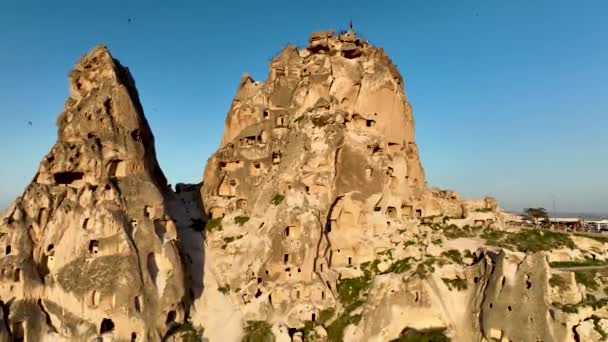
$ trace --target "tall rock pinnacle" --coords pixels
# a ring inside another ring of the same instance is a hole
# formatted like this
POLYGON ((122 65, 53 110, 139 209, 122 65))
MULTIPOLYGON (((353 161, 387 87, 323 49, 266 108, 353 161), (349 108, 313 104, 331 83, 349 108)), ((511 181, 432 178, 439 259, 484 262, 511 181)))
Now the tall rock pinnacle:
MULTIPOLYGON (((231 289, 243 320, 279 320, 292 327, 318 317, 323 310, 338 307, 340 278, 352 278, 361 273, 360 265, 374 261, 378 253, 390 248, 402 229, 416 224, 417 218, 446 216, 460 219, 463 215, 462 204, 455 193, 430 190, 427 186, 414 139, 414 125, 411 107, 404 92, 402 76, 383 50, 372 46, 351 31, 337 35, 329 32, 313 33, 307 47, 301 50, 289 45, 271 62, 268 78, 263 84, 244 74, 227 117, 221 147, 209 160, 204 174, 203 201, 215 228, 208 231, 207 260, 218 287, 231 289)), ((215 317, 205 316, 202 321, 212 321, 215 317)))
POLYGON ((171 326, 172 321, 183 317, 182 299, 184 292, 182 265, 175 242, 177 234, 175 225, 165 209, 166 180, 156 161, 153 136, 144 115, 133 80, 128 70, 112 57, 106 47, 98 46, 82 58, 70 73, 70 96, 58 121, 58 140, 41 162, 38 172, 21 197, 16 200, 1 224, 1 242, 6 255, 1 258, 4 277, 12 279, 3 281, 0 288, 4 314, 12 325, 13 339, 25 332, 30 340, 58 339, 87 340, 99 335, 110 334, 119 339, 159 340, 171 326))

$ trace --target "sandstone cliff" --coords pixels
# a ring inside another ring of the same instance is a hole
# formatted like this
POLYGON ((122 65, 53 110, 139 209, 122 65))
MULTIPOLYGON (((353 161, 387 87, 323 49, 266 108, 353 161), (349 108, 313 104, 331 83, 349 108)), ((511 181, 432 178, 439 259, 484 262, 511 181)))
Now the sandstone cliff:
POLYGON ((178 184, 172 192, 155 157, 154 141, 129 71, 113 58, 105 47, 97 47, 79 61, 70 75, 70 96, 58 121, 58 139, 25 191, 1 217, 0 230, 0 341, 88 341, 96 339, 126 341, 451 341, 605 341, 608 335, 608 237, 527 229, 509 225, 516 218, 502 211, 494 199, 466 200, 454 192, 428 187, 415 143, 413 114, 403 87, 404 80, 385 52, 352 33, 314 32, 306 48, 286 47, 271 63, 268 79, 262 83, 244 75, 227 116, 220 148, 208 160, 202 185, 178 184))
POLYGON ((57 121, 58 135, 57 142, 41 162, 38 171, 24 193, 9 209, 0 226, 0 241, 4 254, 1 259, 2 277, 0 293, 4 315, 14 340, 25 336, 27 341, 54 340, 86 340, 107 334, 123 340, 160 340, 175 321, 183 318, 184 275, 175 241, 177 236, 176 227, 165 208, 166 180, 156 161, 153 136, 144 115, 133 80, 128 70, 112 57, 105 47, 99 46, 82 58, 70 73, 70 97, 57 121))
MULTIPOLYGON (((432 335, 457 341, 506 340, 565 340, 573 338, 573 323, 554 313, 560 310, 549 299, 551 271, 545 254, 512 252, 518 248, 516 243, 493 246, 488 237, 516 239, 503 229, 511 217, 499 209, 494 199, 467 201, 454 192, 428 188, 414 139, 414 121, 400 73, 382 49, 376 48, 350 31, 345 33, 319 32, 312 35, 306 48, 286 47, 271 61, 268 79, 261 83, 244 74, 228 113, 220 149, 207 161, 201 193, 204 210, 210 219, 206 227, 204 293, 194 304, 192 321, 205 327, 205 336, 212 340, 255 340, 265 333, 280 340, 387 341, 413 334, 432 335)), ((561 246, 548 244, 541 251, 561 246)))

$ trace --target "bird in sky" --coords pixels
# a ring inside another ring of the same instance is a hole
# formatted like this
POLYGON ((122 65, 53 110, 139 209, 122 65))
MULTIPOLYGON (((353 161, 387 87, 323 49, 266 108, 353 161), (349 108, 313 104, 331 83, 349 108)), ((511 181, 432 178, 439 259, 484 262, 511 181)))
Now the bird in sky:
POLYGON ((28 121, 28 125, 31 126, 33 125, 32 121, 28 121))

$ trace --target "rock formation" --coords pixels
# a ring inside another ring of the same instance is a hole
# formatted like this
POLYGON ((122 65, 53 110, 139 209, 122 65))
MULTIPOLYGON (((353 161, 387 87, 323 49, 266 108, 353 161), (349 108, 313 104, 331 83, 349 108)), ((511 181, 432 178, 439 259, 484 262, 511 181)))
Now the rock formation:
POLYGON ((281 340, 387 341, 414 333, 447 336, 456 341, 507 340, 563 340, 572 336, 572 328, 551 313, 556 310, 548 300, 550 268, 543 254, 512 253, 507 243, 496 249, 480 236, 507 234, 501 230, 512 217, 499 209, 494 199, 466 201, 454 192, 428 188, 415 143, 412 109, 404 90, 402 76, 383 50, 372 46, 351 31, 342 33, 318 32, 312 35, 306 48, 286 47, 272 60, 267 81, 259 82, 244 74, 227 116, 221 146, 207 163, 201 195, 205 211, 210 219, 206 226, 204 293, 194 305, 193 321, 205 327, 205 336, 212 340, 235 340, 265 331, 281 340))
POLYGON ((184 274, 176 243, 177 234, 176 227, 165 206, 168 184, 156 160, 153 135, 144 116, 133 80, 128 70, 112 57, 106 47, 98 46, 81 59, 70 74, 70 97, 57 121, 58 135, 57 142, 41 162, 38 172, 23 194, 9 209, 0 227, 0 242, 2 246, 0 294, 4 316, 14 341, 24 338, 28 341, 63 340, 82 341, 109 334, 120 340, 160 340, 175 321, 183 320, 184 274))
POLYGON ((173 192, 156 161, 153 136, 145 118, 131 74, 101 46, 84 56, 70 74, 71 95, 58 121, 58 140, 25 191, 1 217, 0 232, 0 341, 89 341, 94 339, 144 341, 412 341, 606 341, 608 334, 608 238, 600 236, 518 228, 510 224, 514 217, 502 211, 494 199, 466 200, 454 192, 428 187, 415 143, 412 110, 403 87, 403 78, 385 52, 350 32, 314 32, 306 48, 286 47, 271 63, 268 79, 261 83, 244 74, 228 114, 220 147, 208 160, 202 185, 178 184, 173 192))

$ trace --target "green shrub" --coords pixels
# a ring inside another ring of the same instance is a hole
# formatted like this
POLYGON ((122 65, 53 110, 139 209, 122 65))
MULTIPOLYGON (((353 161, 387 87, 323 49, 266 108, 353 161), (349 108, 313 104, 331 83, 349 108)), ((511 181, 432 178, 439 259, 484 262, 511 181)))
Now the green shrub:
POLYGON ((502 246, 504 245, 498 241, 502 240, 505 237, 506 233, 501 231, 496 230, 491 228, 487 228, 481 233, 480 237, 486 240, 487 245, 502 246))
POLYGON ((380 260, 376 259, 372 262, 365 262, 360 265, 361 270, 364 272, 364 276, 366 279, 371 280, 373 275, 379 273, 378 265, 380 262, 380 260))
POLYGON ((271 329, 271 325, 264 321, 247 321, 247 324, 244 330, 245 334, 241 341, 244 342, 274 342, 276 339, 271 329))
POLYGON ((442 227, 443 232, 445 237, 449 239, 466 238, 473 237, 477 236, 479 229, 474 229, 476 228, 466 225, 460 228, 454 224, 450 224, 442 227))
POLYGON ((327 322, 334 316, 335 312, 335 308, 329 308, 324 310, 319 313, 318 323, 320 324, 324 324, 327 322))
POLYGON ((434 264, 436 260, 435 259, 431 257, 418 264, 415 273, 421 277, 422 278, 426 277, 428 273, 430 273, 434 272, 434 269, 433 264, 434 264))
POLYGON ((599 286, 597 282, 596 281, 596 270, 586 270, 584 271, 575 271, 575 278, 577 283, 585 285, 587 289, 597 290, 599 286))
POLYGON ((205 226, 205 230, 210 233, 210 232, 217 231, 221 231, 222 229, 221 220, 222 222, 222 217, 218 217, 220 218, 215 218, 208 220, 205 226))
POLYGON ((576 305, 570 304, 559 305, 560 310, 566 313, 570 313, 575 314, 573 313, 578 313, 578 308, 576 305))
POLYGON ((251 219, 247 216, 238 216, 236 217, 235 217, 234 221, 241 226, 243 225, 251 219))
POLYGON ((187 321, 180 325, 172 335, 173 336, 177 336, 181 337, 181 342, 202 342, 203 340, 202 338, 204 330, 203 328, 198 329, 193 326, 191 322, 187 321))
POLYGON ((346 310, 346 311, 325 328, 328 336, 328 341, 333 342, 342 342, 343 340, 344 329, 351 324, 358 324, 361 318, 361 315, 351 315, 353 310, 346 310))
POLYGON ((568 283, 562 276, 554 274, 555 275, 552 275, 549 281, 549 284, 553 287, 557 287, 562 290, 567 289, 568 287, 568 283))
POLYGON ((443 282, 447 285, 450 290, 454 288, 461 291, 466 290, 468 286, 467 283, 466 279, 462 279, 458 277, 455 279, 442 278, 443 282))
POLYGON ((601 298, 599 299, 594 296, 590 294, 587 294, 587 296, 585 300, 581 303, 578 305, 590 306, 595 310, 608 306, 608 298, 601 298))
POLYGON ((593 315, 589 318, 592 320, 593 320, 595 330, 599 332, 602 337, 602 341, 606 341, 608 336, 608 332, 604 331, 602 327, 599 323, 602 318, 599 317, 595 315, 593 315))
POLYGON ((407 328, 403 330, 398 338, 391 341, 392 342, 449 342, 450 340, 445 334, 445 329, 438 329, 418 330, 407 328))
POLYGON ((337 288, 340 301, 345 307, 355 302, 361 298, 363 294, 369 287, 371 283, 371 279, 365 276, 361 276, 363 277, 352 278, 341 280, 339 282, 337 288))
POLYGON ((451 260, 455 262, 457 264, 463 264, 462 256, 459 250, 452 249, 442 253, 442 256, 446 257, 451 260))
POLYGON ((241 239, 244 236, 242 235, 236 235, 238 236, 227 237, 223 238, 224 243, 225 244, 221 246, 222 249, 226 249, 228 244, 234 241, 241 239))
POLYGON ((412 265, 410 264, 411 258, 407 258, 405 259, 397 260, 390 265, 388 269, 383 272, 381 272, 381 274, 394 273, 402 273, 411 269, 412 265))
POLYGON ((271 203, 276 206, 280 204, 284 199, 284 196, 279 194, 277 194, 272 198, 271 203))

